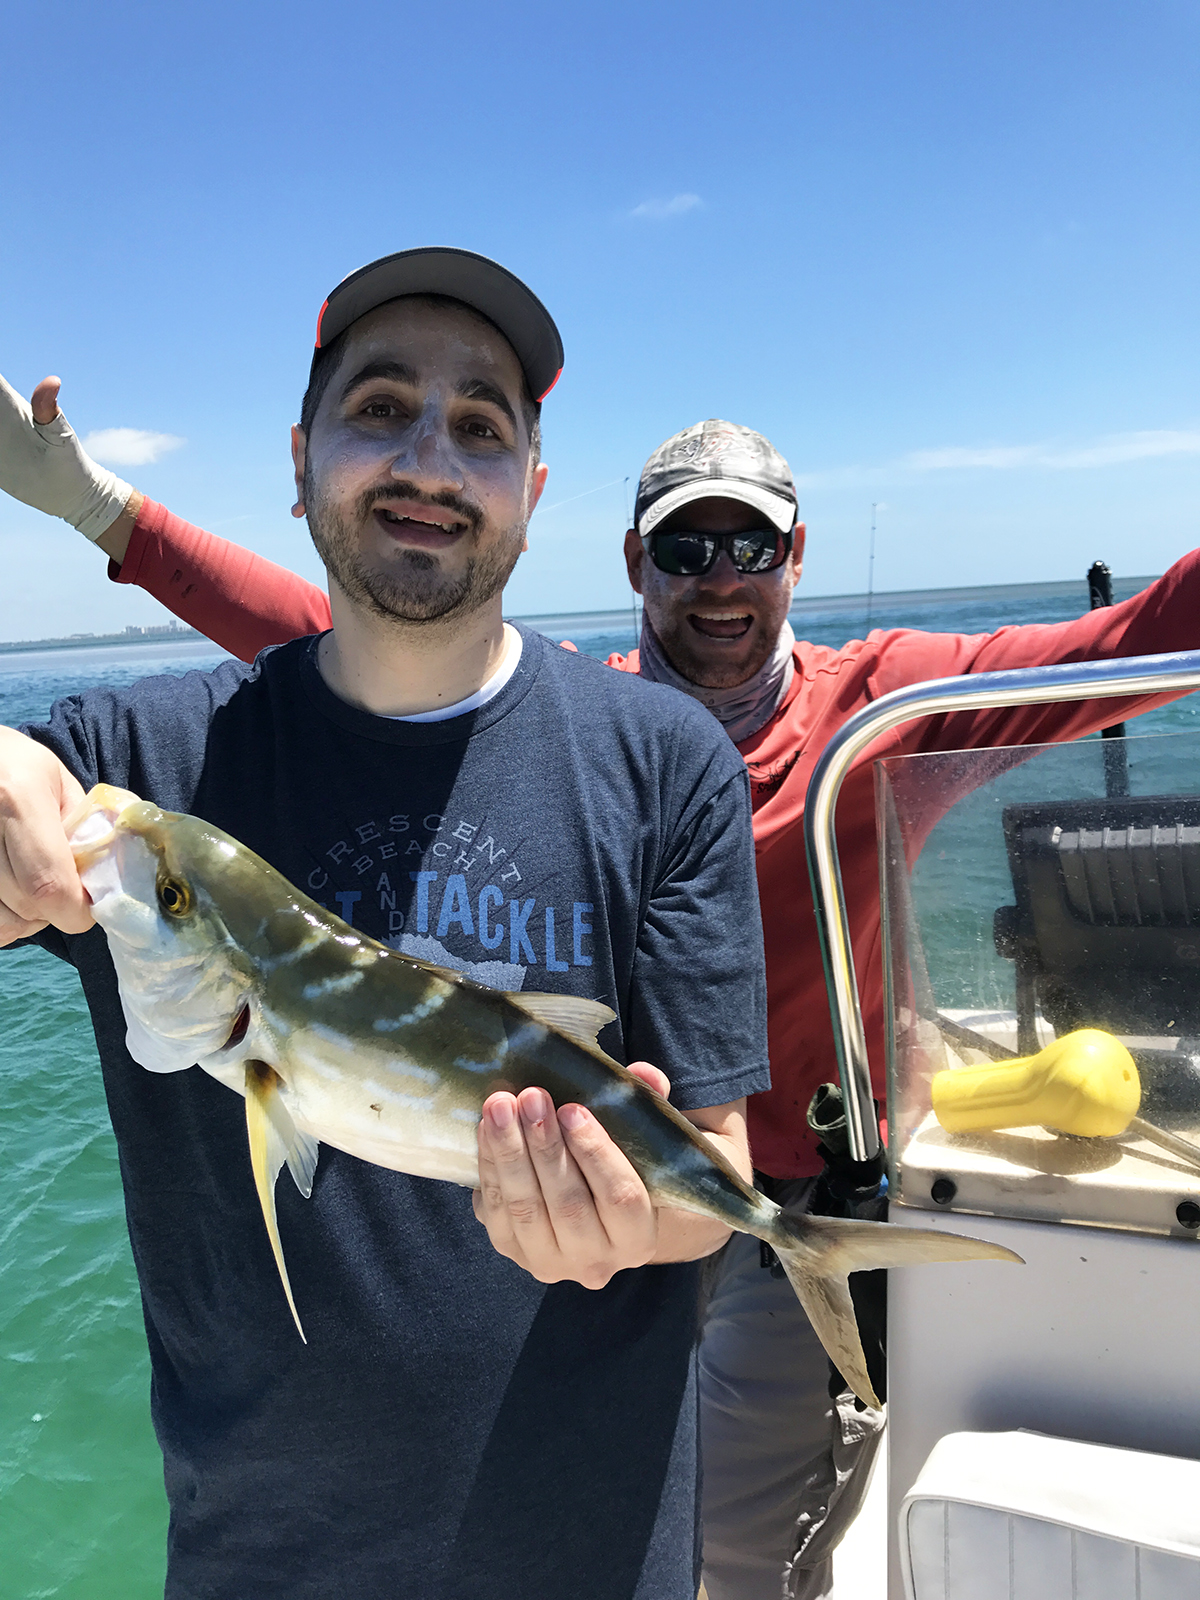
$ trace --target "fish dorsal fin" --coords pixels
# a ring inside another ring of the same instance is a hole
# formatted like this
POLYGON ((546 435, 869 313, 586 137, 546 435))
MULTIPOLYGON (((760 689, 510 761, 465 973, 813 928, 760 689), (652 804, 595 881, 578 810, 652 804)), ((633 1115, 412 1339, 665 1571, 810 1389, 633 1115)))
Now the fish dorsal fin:
POLYGON ((601 1002, 574 996, 521 991, 508 993, 507 999, 516 1007, 546 1027, 552 1028, 586 1046, 596 1046, 599 1030, 616 1019, 616 1012, 601 1002))
POLYGON ((286 1162, 302 1194, 309 1195, 318 1142, 297 1130, 278 1092, 280 1080, 272 1068, 262 1061, 250 1060, 245 1063, 245 1105, 252 1171, 272 1251, 291 1311, 302 1340, 307 1342, 296 1308, 286 1268, 278 1228, 275 1201, 275 1183, 280 1170, 286 1162))
POLYGON ((462 971, 435 964, 405 950, 393 949, 389 946, 391 953, 403 961, 424 971, 432 976, 457 985, 462 985, 467 979, 466 974, 462 971))
POLYGON ((441 966, 426 962, 413 957, 405 956, 405 960, 413 960, 434 976, 457 985, 462 985, 467 979, 467 975, 462 971, 441 966))

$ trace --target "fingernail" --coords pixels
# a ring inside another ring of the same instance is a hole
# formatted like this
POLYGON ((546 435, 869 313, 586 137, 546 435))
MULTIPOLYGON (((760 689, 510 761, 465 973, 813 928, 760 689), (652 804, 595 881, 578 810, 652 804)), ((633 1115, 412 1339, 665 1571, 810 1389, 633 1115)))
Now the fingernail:
POLYGON ((519 1101, 523 1120, 530 1125, 545 1121, 553 1112, 552 1103, 548 1094, 541 1090, 534 1089, 527 1092, 519 1101))
POLYGON ((513 1124, 513 1102, 507 1097, 502 1097, 493 1102, 488 1109, 489 1117, 493 1125, 500 1130, 506 1130, 513 1124))
POLYGON ((558 1119, 562 1127, 569 1132, 578 1130, 585 1124, 588 1118, 588 1113, 582 1106, 570 1104, 561 1108, 558 1113, 558 1119))

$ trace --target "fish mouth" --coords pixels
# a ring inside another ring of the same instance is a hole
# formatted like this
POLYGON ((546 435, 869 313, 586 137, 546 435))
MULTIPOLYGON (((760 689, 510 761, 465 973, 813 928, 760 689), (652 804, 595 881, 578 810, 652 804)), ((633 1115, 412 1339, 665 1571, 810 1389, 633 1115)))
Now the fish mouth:
POLYGON ((140 797, 129 791, 104 783, 94 786, 64 820, 63 825, 77 868, 81 873, 101 859, 111 848, 115 839, 119 818, 129 806, 141 803, 140 797))

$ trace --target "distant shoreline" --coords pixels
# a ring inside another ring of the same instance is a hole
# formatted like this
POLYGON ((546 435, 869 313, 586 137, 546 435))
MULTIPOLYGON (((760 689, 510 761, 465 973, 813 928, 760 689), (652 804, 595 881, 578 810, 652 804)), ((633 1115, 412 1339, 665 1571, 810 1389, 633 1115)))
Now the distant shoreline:
POLYGON ((6 642, 0 641, 0 654, 9 654, 77 648, 89 648, 203 641, 207 637, 191 627, 178 623, 140 627, 129 627, 119 632, 107 634, 76 634, 64 637, 6 642))
MULTIPOLYGON (((790 617, 865 611, 869 597, 873 615, 940 603, 967 603, 992 599, 1025 599, 1079 596, 1082 611, 1087 605, 1087 583, 1083 578, 1045 582, 922 589, 853 594, 805 596, 792 604, 790 617)), ((0 642, 0 655, 81 648, 125 647, 151 644, 207 642, 205 634, 176 622, 106 634, 78 634, 60 638, 0 642)), ((525 615, 514 619, 550 635, 565 629, 610 630, 628 626, 633 620, 633 607, 603 611, 525 615)), ((1155 576, 1113 578, 1115 599, 1129 598, 1155 581, 1155 576)))

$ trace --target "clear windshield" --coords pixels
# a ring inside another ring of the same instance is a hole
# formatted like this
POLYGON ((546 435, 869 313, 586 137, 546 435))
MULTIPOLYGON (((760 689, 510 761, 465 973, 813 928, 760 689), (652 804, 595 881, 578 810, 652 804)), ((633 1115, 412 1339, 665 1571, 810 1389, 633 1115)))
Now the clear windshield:
POLYGON ((1099 1224, 1194 1236, 1200 1226, 1200 735, 1188 733, 1000 751, 991 750, 895 758, 876 765, 889 1022, 889 1131, 895 1189, 908 1205, 1099 1224))

